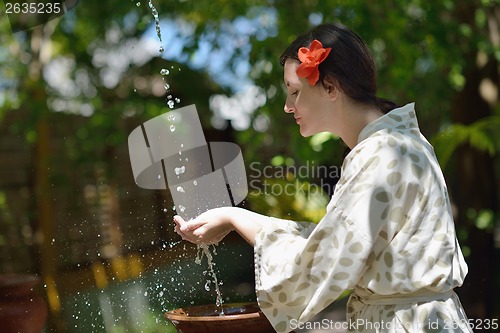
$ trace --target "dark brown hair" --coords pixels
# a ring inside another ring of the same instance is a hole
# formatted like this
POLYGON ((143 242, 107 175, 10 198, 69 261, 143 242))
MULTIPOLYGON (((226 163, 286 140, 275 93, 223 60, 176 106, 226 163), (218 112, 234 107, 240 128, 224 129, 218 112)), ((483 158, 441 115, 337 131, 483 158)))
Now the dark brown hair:
POLYGON ((298 51, 300 47, 309 47, 314 39, 319 40, 325 48, 331 47, 332 49, 329 55, 319 66, 320 77, 318 81, 325 85, 325 78, 329 78, 331 81, 335 82, 337 87, 354 101, 360 103, 374 106, 385 114, 399 105, 389 100, 377 97, 376 70, 374 61, 370 51, 362 39, 354 32, 345 26, 338 24, 322 24, 295 39, 280 57, 280 62, 283 66, 288 58, 298 60, 298 51))

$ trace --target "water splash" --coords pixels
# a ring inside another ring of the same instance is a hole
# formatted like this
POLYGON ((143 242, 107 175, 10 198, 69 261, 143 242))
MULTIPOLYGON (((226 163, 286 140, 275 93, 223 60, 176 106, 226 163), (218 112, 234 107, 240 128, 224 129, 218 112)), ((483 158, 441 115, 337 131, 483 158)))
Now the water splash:
MULTIPOLYGON (((209 285, 212 281, 214 284, 216 295, 216 307, 220 310, 219 315, 222 316, 224 315, 223 304, 223 299, 222 294, 219 287, 219 282, 216 274, 214 268, 215 264, 213 261, 213 257, 211 253, 208 245, 197 245, 197 254, 195 260, 195 264, 201 265, 203 256, 206 256, 208 263, 208 273, 210 276, 211 280, 207 280, 205 286, 205 290, 209 291, 210 289, 209 285)), ((215 256, 217 254, 215 245, 213 245, 213 250, 215 256)))

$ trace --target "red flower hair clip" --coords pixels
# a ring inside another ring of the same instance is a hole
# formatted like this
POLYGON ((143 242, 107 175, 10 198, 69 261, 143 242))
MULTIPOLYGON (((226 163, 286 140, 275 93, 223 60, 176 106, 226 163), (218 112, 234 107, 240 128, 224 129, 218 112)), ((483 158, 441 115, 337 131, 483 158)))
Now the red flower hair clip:
POLYGON ((311 43, 309 48, 301 47, 298 52, 298 57, 301 63, 297 68, 296 72, 299 78, 307 78, 310 85, 314 86, 319 79, 319 71, 318 66, 326 59, 330 52, 332 48, 324 48, 321 42, 315 39, 311 43))

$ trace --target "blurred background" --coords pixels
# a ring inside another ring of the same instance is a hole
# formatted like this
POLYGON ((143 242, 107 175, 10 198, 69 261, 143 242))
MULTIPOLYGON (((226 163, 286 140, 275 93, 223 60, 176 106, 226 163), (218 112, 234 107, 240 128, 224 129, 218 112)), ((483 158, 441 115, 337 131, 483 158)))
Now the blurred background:
MULTIPOLYGON (((22 25, 22 18, 0 14, 0 273, 26 273, 41 276, 40 292, 50 308, 45 332, 176 332, 163 318, 163 312, 181 306, 216 302, 212 287, 206 292, 206 264, 195 265, 196 248, 180 240, 173 231, 172 216, 176 213, 169 191, 144 190, 135 185, 128 156, 127 137, 130 132, 145 121, 176 108, 195 103, 208 141, 231 141, 241 146, 250 181, 250 192, 243 206, 268 215, 319 222, 338 175, 331 172, 316 174, 292 172, 300 167, 340 167, 346 148, 341 141, 331 135, 319 134, 307 139, 301 138, 293 120, 282 112, 285 96, 279 55, 294 38, 316 24, 339 21, 356 31, 372 49, 378 68, 379 95, 403 104, 415 101, 421 129, 432 142, 446 178, 452 201, 458 237, 469 268, 469 275, 458 293, 470 319, 500 318, 500 248, 499 185, 500 109, 499 105, 500 11, 499 0, 384 0, 380 1, 258 0, 168 0, 151 2, 158 12, 161 42, 156 33, 154 12, 146 0, 79 1, 68 13, 30 29, 13 33, 12 27, 22 25), (291 183, 295 192, 278 191, 291 183), (266 167, 290 172, 261 172, 266 167)), ((254 301, 253 250, 234 234, 217 247, 216 266, 225 302, 254 301)))

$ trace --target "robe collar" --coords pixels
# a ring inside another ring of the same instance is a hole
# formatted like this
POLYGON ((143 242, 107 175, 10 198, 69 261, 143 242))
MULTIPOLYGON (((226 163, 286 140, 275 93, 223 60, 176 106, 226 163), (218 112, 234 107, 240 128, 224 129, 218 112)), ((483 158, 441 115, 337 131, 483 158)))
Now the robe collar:
POLYGON ((383 130, 391 129, 391 131, 406 132, 415 135, 420 133, 414 107, 416 103, 409 103, 404 106, 394 109, 365 126, 361 131, 358 137, 358 143, 366 139, 378 131, 383 130))

